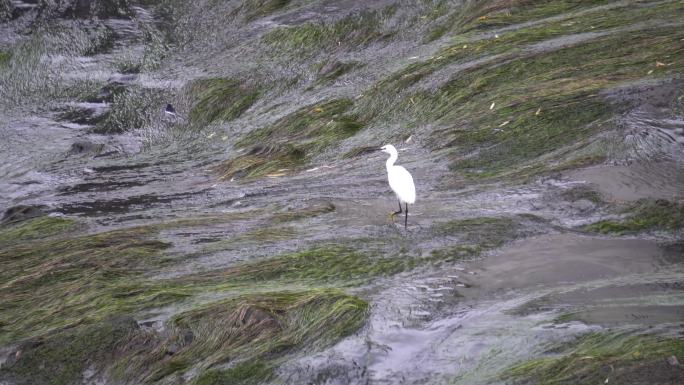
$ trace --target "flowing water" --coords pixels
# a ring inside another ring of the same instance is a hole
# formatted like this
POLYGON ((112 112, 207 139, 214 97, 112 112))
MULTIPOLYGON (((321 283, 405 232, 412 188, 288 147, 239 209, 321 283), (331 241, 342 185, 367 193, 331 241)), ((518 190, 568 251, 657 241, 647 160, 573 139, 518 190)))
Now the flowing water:
MULTIPOLYGON (((538 56, 616 36, 681 23, 683 10, 671 1, 574 2, 581 5, 468 33, 457 28, 428 40, 441 23, 467 25, 478 18, 451 19, 450 12, 475 12, 474 1, 224 1, 177 2, 170 1, 119 1, 128 11, 92 14, 99 1, 73 2, 93 5, 82 17, 40 11, 44 2, 10 1, 13 11, 0 28, 0 52, 12 52, 6 63, 0 55, 0 208, 33 207, 45 215, 78 220, 84 235, 163 223, 157 238, 171 245, 165 252, 172 262, 145 273, 150 282, 182 279, 331 243, 397 258, 418 258, 414 267, 359 283, 345 283, 342 289, 370 303, 368 318, 359 329, 329 346, 301 350, 279 361, 270 381, 291 384, 464 384, 509 383, 503 374, 513 365, 547 354, 550 345, 593 332, 657 330, 660 335, 681 337, 684 315, 684 257, 682 225, 609 235, 586 232, 582 226, 602 220, 619 220, 630 216, 624 208, 640 199, 673 201, 681 212, 684 195, 684 84, 681 79, 684 58, 681 44, 665 48, 662 66, 646 63, 638 76, 646 76, 650 68, 671 71, 658 78, 620 78, 620 83, 591 88, 584 97, 600 96, 613 112, 591 122, 601 128, 534 157, 539 163, 511 160, 507 172, 493 178, 474 178, 452 166, 454 161, 485 154, 486 148, 464 151, 445 130, 489 123, 480 120, 429 118, 410 111, 423 97, 473 69, 540 60, 538 56), (570 30, 535 41, 521 34, 521 49, 486 48, 436 70, 394 95, 376 94, 375 118, 356 134, 307 154, 305 167, 278 169, 258 178, 222 177, 215 167, 251 150, 240 143, 241 136, 326 99, 350 98, 361 117, 376 84, 411 65, 432 60, 453 44, 464 47, 555 24, 570 30), (258 99, 236 118, 194 125, 192 83, 198 79, 221 77, 259 88, 258 99), (363 150, 392 141, 400 150, 398 163, 410 170, 416 182, 417 202, 410 209, 408 229, 387 219, 397 204, 386 182, 383 153, 363 150), (659 18, 623 26, 601 16, 586 30, 571 30, 598 13, 673 6, 659 18), (273 222, 273 215, 286 215, 324 207, 323 212, 290 222, 273 222), (320 80, 325 68, 339 62, 353 64, 331 80, 320 80), (601 161, 586 166, 571 160, 596 153, 601 161), (286 35, 284 30, 313 25, 304 37, 286 35), (475 250, 440 260, 440 256, 464 245, 475 250), (282 4, 262 13, 249 13, 258 4, 282 4), (365 18, 372 28, 360 23, 347 28, 346 21, 365 18), (168 102, 179 112, 175 117, 162 112, 168 102), (449 223, 470 219, 474 222, 445 230, 449 223), (210 220, 221 215, 238 218, 227 222, 210 220), (192 226, 172 225, 185 220, 197 221, 192 226), (359 148, 358 155, 342 156, 359 148)), ((139 323, 163 331, 168 320, 183 311, 234 295, 228 292, 209 290, 187 301, 131 314, 139 323)), ((163 377, 147 383, 192 383, 198 366, 175 378, 163 377)), ((569 77, 553 84, 564 91, 584 85, 569 77)), ((28 383, 27 379, 3 374, 0 384, 28 383)), ((3 351, 3 361, 16 354, 13 339, 3 351)), ((102 372, 95 368, 81 383, 93 383, 102 372)), ((300 282, 288 287, 265 287, 258 290, 299 290, 300 282)), ((496 102, 486 96, 480 103, 494 111, 496 102)), ((506 134, 507 124, 501 120, 492 128, 506 134)))

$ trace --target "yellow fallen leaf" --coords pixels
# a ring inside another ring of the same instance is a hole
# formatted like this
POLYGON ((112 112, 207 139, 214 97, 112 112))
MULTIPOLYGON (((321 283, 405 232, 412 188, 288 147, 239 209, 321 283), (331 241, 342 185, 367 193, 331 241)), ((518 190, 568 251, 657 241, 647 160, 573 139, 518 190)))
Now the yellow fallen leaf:
POLYGON ((267 174, 266 177, 270 178, 274 178, 281 177, 286 175, 286 173, 282 172, 281 173, 277 173, 267 174))
POLYGON ((656 61, 656 67, 665 67, 666 65, 666 64, 659 61, 656 61))
POLYGON ((541 108, 540 106, 536 112, 535 111, 535 116, 537 116, 541 114, 541 108))
POLYGON ((316 107, 314 110, 314 112, 319 113, 323 112, 324 110, 324 109, 320 107, 316 107))
POLYGON ((648 71, 647 75, 648 74, 649 75, 653 73, 655 71, 652 70, 648 71))
POLYGON ((510 123, 510 121, 507 121, 503 122, 503 123, 498 126, 501 127, 505 126, 510 123))
POLYGON ((489 109, 492 110, 493 110, 493 109, 495 106, 495 102, 491 102, 493 103, 491 104, 489 109))
POLYGON ((465 49, 469 46, 466 44, 465 44, 463 45, 463 49, 465 49))

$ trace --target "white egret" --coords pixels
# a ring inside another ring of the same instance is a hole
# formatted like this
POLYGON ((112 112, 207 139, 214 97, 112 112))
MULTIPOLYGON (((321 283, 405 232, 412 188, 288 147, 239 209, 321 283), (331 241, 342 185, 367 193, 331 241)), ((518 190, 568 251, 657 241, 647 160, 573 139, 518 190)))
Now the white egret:
POLYGON ((408 212, 408 204, 414 204, 416 195, 415 192, 415 186, 411 174, 403 167, 394 165, 398 157, 397 149, 392 145, 388 144, 379 149, 390 155, 386 162, 389 184, 391 188, 396 195, 399 201, 399 211, 391 213, 392 218, 398 214, 402 214, 402 201, 405 205, 405 228, 407 228, 408 212))

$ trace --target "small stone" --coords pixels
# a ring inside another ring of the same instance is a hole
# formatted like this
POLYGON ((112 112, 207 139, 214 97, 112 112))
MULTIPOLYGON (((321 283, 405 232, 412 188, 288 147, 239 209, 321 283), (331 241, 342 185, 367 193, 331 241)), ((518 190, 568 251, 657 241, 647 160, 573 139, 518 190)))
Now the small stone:
POLYGON ((676 356, 672 355, 668 357, 667 358, 666 360, 669 365, 674 366, 679 366, 680 364, 676 356))

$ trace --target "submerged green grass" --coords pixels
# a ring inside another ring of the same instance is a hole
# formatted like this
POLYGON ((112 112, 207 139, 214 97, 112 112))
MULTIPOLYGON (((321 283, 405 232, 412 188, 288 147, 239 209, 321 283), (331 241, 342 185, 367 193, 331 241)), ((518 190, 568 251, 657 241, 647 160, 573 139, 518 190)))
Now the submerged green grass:
POLYGON ((64 329, 21 343, 17 351, 0 369, 0 380, 21 384, 71 384, 85 382, 84 373, 88 372, 111 381, 125 381, 135 383, 154 383, 175 378, 181 374, 191 373, 191 384, 252 384, 271 378, 276 364, 290 354, 302 351, 315 351, 324 348, 355 331, 364 324, 368 311, 368 305, 365 301, 336 290, 312 290, 299 292, 278 292, 243 295, 225 300, 213 302, 176 315, 166 323, 167 333, 140 328, 133 318, 117 317, 64 329))
POLYGON ((9 245, 0 249, 0 260, 3 264, 0 279, 0 345, 44 333, 50 330, 91 320, 101 319, 113 314, 131 312, 180 300, 185 296, 181 293, 166 290, 162 287, 153 288, 142 280, 142 276, 151 269, 162 265, 165 260, 162 251, 170 245, 148 238, 151 234, 146 234, 138 229, 132 229, 70 238, 37 240, 9 245))
POLYGON ((395 6, 376 11, 363 11, 349 15, 332 23, 318 22, 310 22, 299 25, 282 27, 277 28, 266 34, 262 39, 266 46, 287 57, 294 57, 311 56, 342 49, 363 47, 378 41, 389 39, 393 33, 384 31, 383 22, 395 12, 395 6))
POLYGON ((7 51, 4 51, 0 50, 0 67, 3 66, 10 61, 11 57, 11 53, 7 51))
POLYGON ((549 39, 575 33, 605 30, 642 20, 645 12, 655 18, 669 20, 682 11, 681 2, 664 2, 642 9, 626 6, 613 13, 597 12, 568 21, 558 21, 508 32, 499 37, 471 41, 463 40, 445 48, 427 60, 410 65, 374 86, 363 99, 363 116, 367 119, 403 119, 414 125, 438 124, 428 143, 434 149, 453 148, 451 169, 472 178, 486 178, 507 174, 523 166, 532 167, 539 172, 550 168, 547 164, 534 165, 545 157, 568 146, 580 143, 598 131, 609 126, 611 117, 619 107, 608 102, 601 94, 613 87, 653 77, 670 76, 684 69, 684 44, 681 29, 664 24, 651 27, 579 38, 575 41, 547 43, 549 39), (444 80, 428 80, 433 76, 455 65, 464 65, 462 69, 444 80), (655 65, 666 60, 667 65, 655 65))
POLYGON ((269 15, 275 12, 280 10, 288 5, 292 0, 246 0, 242 6, 246 13, 246 19, 248 21, 269 15))
POLYGON ((627 234, 650 230, 658 230, 673 231, 678 230, 684 227, 684 205, 680 202, 672 202, 664 200, 643 200, 623 210, 630 213, 624 220, 606 220, 597 222, 583 227, 585 231, 595 232, 605 234, 613 233, 616 234, 627 234))
POLYGON ((273 362, 290 353, 303 350, 315 351, 325 347, 345 336, 356 331, 365 321, 369 305, 362 300, 335 290, 315 290, 300 292, 280 292, 246 295, 217 302, 177 315, 168 323, 171 330, 170 336, 151 351, 146 347, 130 355, 122 364, 126 368, 145 371, 143 377, 149 381, 165 377, 177 371, 185 371, 192 368, 201 372, 195 382, 199 384, 221 384, 228 379, 247 382, 270 377, 273 362), (230 369, 217 369, 221 364, 232 364, 230 369), (169 346, 173 346, 173 354, 168 354, 169 346))
POLYGON ((270 175, 281 176, 299 169, 305 165, 308 158, 317 154, 334 144, 355 134, 365 126, 365 122, 352 112, 353 102, 348 99, 333 99, 304 107, 280 119, 273 124, 253 131, 243 137, 237 142, 238 146, 250 148, 248 152, 221 164, 215 168, 221 179, 231 179, 235 177, 250 179, 270 175))
POLYGON ((665 360, 668 356, 684 357, 684 340, 647 335, 632 335, 620 333, 589 333, 572 342, 553 348, 548 358, 541 358, 521 363, 509 369, 506 374, 507 379, 515 379, 517 383, 570 384, 609 383, 622 383, 633 384, 655 381, 663 375, 676 382, 675 378, 684 379, 684 373, 678 368, 669 368, 665 360), (669 375, 664 372, 672 370, 669 375))
POLYGON ((259 95, 259 90, 252 86, 245 84, 233 79, 221 78, 208 78, 194 81, 189 87, 188 92, 191 98, 195 101, 191 109, 189 116, 192 123, 201 126, 209 124, 216 121, 229 121, 237 118, 243 114, 257 99, 259 95))
POLYGON ((90 366, 94 366, 98 363, 114 360, 118 352, 138 328, 137 323, 132 318, 120 317, 106 319, 99 323, 60 330, 43 337, 36 338, 26 341, 19 345, 17 352, 4 364, 0 368, 0 380, 8 380, 17 385, 70 385, 84 382, 83 374, 90 366))
POLYGON ((0 226, 0 249, 8 246, 12 244, 22 243, 33 240, 43 238, 47 238, 79 229, 80 225, 76 221, 66 218, 49 216, 45 216, 16 223, 9 223, 0 226))

